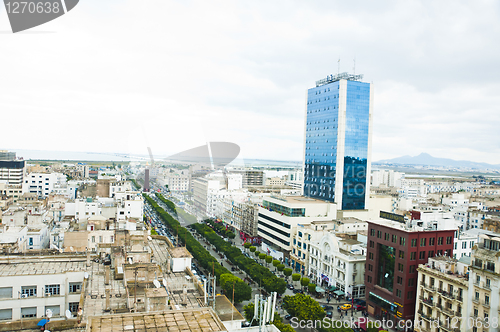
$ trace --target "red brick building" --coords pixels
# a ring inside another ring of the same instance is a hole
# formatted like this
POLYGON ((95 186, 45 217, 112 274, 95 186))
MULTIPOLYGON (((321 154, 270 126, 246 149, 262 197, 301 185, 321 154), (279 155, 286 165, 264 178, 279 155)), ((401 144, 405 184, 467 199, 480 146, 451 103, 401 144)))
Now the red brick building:
POLYGON ((368 221, 369 226, 368 233, 365 283, 366 287, 367 309, 370 314, 396 322, 400 320, 413 320, 415 313, 417 278, 418 274, 417 269, 418 265, 427 263, 428 257, 441 256, 445 255, 453 257, 453 243, 455 230, 424 230, 407 227, 405 223, 386 220, 388 221, 368 221))

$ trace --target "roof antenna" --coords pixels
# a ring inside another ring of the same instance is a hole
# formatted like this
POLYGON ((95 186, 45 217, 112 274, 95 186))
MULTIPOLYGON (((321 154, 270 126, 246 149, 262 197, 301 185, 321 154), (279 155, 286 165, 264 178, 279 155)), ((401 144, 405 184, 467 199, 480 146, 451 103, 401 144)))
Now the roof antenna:
POLYGON ((354 64, 353 70, 354 72, 354 77, 355 75, 356 63, 356 59, 355 56, 353 60, 354 64))
POLYGON ((338 65, 338 76, 340 73, 340 58, 339 56, 338 65))

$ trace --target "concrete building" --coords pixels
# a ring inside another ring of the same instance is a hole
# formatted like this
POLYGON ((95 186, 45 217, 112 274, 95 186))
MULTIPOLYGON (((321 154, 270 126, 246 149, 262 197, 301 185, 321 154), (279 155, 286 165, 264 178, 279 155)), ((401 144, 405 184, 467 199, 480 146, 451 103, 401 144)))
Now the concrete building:
POLYGON ((265 183, 266 186, 282 186, 285 184, 285 180, 279 177, 273 177, 269 178, 266 178, 265 183))
POLYGON ((23 181, 26 174, 26 166, 25 161, 19 160, 0 160, 0 182, 2 182, 11 185, 19 186, 23 184, 23 181))
POLYGON ((498 325, 492 325, 499 320, 500 300, 499 296, 500 292, 500 259, 498 253, 500 249, 500 234, 488 235, 481 233, 479 242, 473 247, 469 276, 469 282, 468 297, 471 302, 470 306, 466 312, 466 318, 469 323, 468 329, 472 331, 498 331, 498 325), (486 321, 492 324, 490 329, 484 328, 486 321))
POLYGON ((46 197, 53 192, 56 185, 60 185, 66 184, 66 176, 61 173, 29 173, 23 182, 23 193, 31 193, 46 197))
POLYGON ((34 257, 26 257, 10 258, 2 257, 0 267, 0 320, 18 320, 31 317, 40 318, 44 317, 47 309, 51 310, 54 318, 64 315, 65 311, 76 312, 78 308, 84 279, 84 272, 86 268, 85 257, 79 256, 56 257, 50 256, 46 257, 42 256, 34 257), (9 259, 10 264, 5 263, 9 259))
POLYGON ((243 188, 247 188, 250 186, 260 186, 264 185, 264 173, 263 171, 255 170, 234 170, 230 172, 233 173, 238 173, 242 175, 242 186, 243 188))
POLYGON ((418 324, 414 330, 418 332, 430 332, 445 331, 456 332, 469 330, 469 326, 466 317, 471 305, 468 294, 469 283, 468 274, 468 265, 450 257, 444 256, 438 257, 430 258, 426 264, 419 265, 418 269, 417 301, 416 305, 415 320, 418 324))
MULTIPOLYGON (((276 247, 279 251, 283 252, 285 263, 288 263, 292 249, 292 244, 298 225, 307 225, 314 221, 331 221, 337 217, 337 206, 333 203, 301 196, 282 196, 274 195, 263 199, 262 205, 259 206, 258 215, 258 234, 267 245, 276 247)), ((301 269, 305 271, 305 265, 301 269)))
POLYGON ((193 256, 190 253, 185 247, 175 247, 175 248, 169 248, 170 264, 172 272, 184 272, 187 268, 191 269, 191 264, 193 256))
POLYGON ((453 257, 453 240, 455 230, 441 230, 425 229, 421 227, 409 226, 404 222, 388 220, 369 221, 368 239, 365 281, 367 297, 367 309, 370 314, 378 315, 397 324, 414 319, 417 284, 417 268, 419 264, 426 264, 429 257, 444 256, 453 257))
POLYGON ((361 82, 362 75, 351 75, 347 73, 341 73, 337 75, 330 75, 325 79, 317 81, 315 87, 308 89, 307 96, 306 119, 304 141, 304 196, 310 197, 337 203, 339 210, 362 210, 368 208, 370 188, 371 160, 371 121, 373 105, 373 90, 370 83, 361 82))

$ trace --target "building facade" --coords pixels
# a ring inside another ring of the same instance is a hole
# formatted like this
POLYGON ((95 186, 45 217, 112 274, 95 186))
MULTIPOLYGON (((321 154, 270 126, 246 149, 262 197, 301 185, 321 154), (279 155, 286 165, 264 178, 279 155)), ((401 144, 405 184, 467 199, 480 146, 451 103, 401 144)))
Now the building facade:
POLYGON ((429 257, 442 256, 453 257, 453 244, 454 230, 428 230, 421 227, 409 227, 404 223, 386 220, 380 221, 369 221, 368 231, 366 268, 365 281, 367 297, 367 309, 369 313, 380 316, 397 324, 401 321, 414 320, 417 285, 417 268, 419 264, 426 264, 429 257))
POLYGON ((311 197, 337 203, 338 209, 347 210, 366 209, 368 205, 371 167, 371 116, 373 91, 370 83, 359 82, 363 75, 350 75, 345 72, 316 82, 316 86, 308 90, 306 114, 304 164, 304 196, 311 197))

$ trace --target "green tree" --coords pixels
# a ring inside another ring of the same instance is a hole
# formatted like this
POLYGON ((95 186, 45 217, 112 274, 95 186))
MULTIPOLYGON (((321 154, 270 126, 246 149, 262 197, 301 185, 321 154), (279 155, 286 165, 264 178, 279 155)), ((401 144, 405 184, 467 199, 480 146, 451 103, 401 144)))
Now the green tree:
POLYGON ((244 246, 244 248, 248 250, 251 246, 251 243, 247 242, 245 242, 243 246, 244 246))
POLYGON ((254 246, 250 246, 249 248, 250 252, 255 252, 256 251, 256 247, 254 246))
POLYGON ((273 257, 269 255, 267 255, 265 259, 266 263, 267 264, 271 263, 273 259, 273 257))
POLYGON ((261 253, 258 251, 254 251, 254 255, 257 257, 259 257, 261 253))
POLYGON ((292 274, 292 281, 297 282, 301 279, 301 275, 297 273, 293 273, 295 274, 292 274))
POLYGON ((283 269, 283 272, 287 280, 288 280, 288 276, 289 278, 292 274, 293 270, 290 268, 287 268, 283 269))
POLYGON ((275 272, 277 270, 277 266, 281 263, 280 262, 279 260, 274 260, 273 259, 272 264, 275 268, 275 272))
POLYGON ((316 288, 316 284, 310 283, 309 283, 307 287, 308 287, 308 289, 309 293, 315 293, 316 288))
POLYGON ((309 296, 304 294, 299 293, 294 296, 285 296, 283 299, 283 308, 291 315, 295 317, 299 320, 320 320, 324 318, 325 312, 318 302, 309 296))
POLYGON ((284 271, 285 267, 285 265, 283 264, 278 264, 277 267, 276 267, 279 272, 280 272, 284 271))
POLYGON ((310 281, 310 279, 305 277, 303 278, 301 278, 300 283, 302 287, 305 287, 309 285, 310 281))
POLYGON ((219 279, 221 288, 228 299, 232 301, 233 291, 233 284, 234 286, 234 302, 238 303, 243 301, 250 300, 252 291, 250 286, 244 282, 239 278, 233 275, 228 273, 229 274, 222 274, 219 279))
POLYGON ((260 260, 264 260, 265 259, 267 255, 264 253, 259 253, 258 257, 259 257, 260 260))

